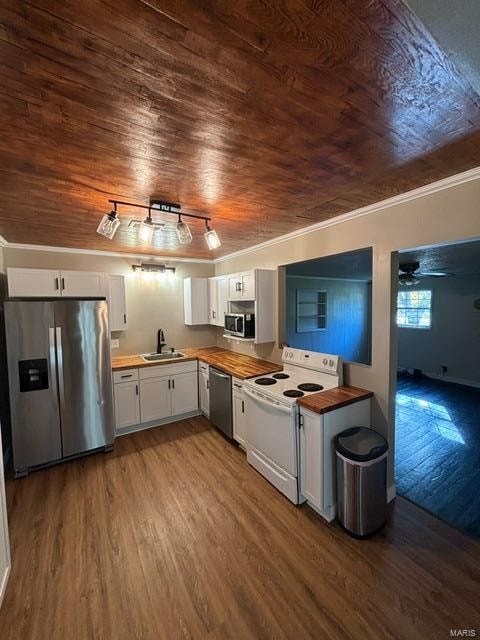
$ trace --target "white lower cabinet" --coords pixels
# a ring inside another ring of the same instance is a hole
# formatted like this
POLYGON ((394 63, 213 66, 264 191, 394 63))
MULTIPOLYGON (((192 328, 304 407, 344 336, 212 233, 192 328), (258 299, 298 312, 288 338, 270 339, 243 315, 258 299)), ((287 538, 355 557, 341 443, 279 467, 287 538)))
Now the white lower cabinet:
POLYGON ((204 363, 199 363, 199 403, 201 412, 207 417, 209 417, 209 408, 210 404, 209 399, 209 366, 204 363))
POLYGON ((141 423, 149 422, 155 420, 161 420, 171 415, 170 387, 171 383, 168 377, 154 378, 141 381, 140 385, 141 419, 141 423))
POLYGON ((171 415, 178 415, 191 412, 198 409, 198 378, 197 371, 193 372, 185 373, 174 375, 171 379, 171 415))
POLYGON ((122 429, 136 425, 140 422, 139 386, 138 380, 136 381, 122 382, 115 385, 114 391, 115 395, 115 411, 116 429, 122 429))
POLYGON ((371 416, 370 399, 366 399, 324 414, 318 414, 302 408, 301 412, 299 433, 300 455, 300 487, 301 501, 305 500, 328 521, 332 521, 336 515, 336 459, 334 443, 335 436, 342 431, 353 426, 371 426, 371 416))
POLYGON ((140 429, 145 425, 150 426, 156 422, 160 423, 168 422, 170 418, 198 412, 198 377, 196 360, 172 365, 161 365, 114 372, 114 381, 116 428, 117 435, 140 429))
POLYGON ((241 381, 234 378, 232 382, 233 419, 233 437, 242 447, 246 448, 246 425, 245 402, 245 396, 241 390, 241 381))

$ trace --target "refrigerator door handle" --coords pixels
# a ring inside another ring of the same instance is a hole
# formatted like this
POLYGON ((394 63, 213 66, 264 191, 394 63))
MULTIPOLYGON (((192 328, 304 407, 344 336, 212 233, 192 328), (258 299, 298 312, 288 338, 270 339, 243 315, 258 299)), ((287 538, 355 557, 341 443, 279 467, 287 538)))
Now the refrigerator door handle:
POLYGON ((57 358, 58 380, 60 403, 61 408, 64 408, 65 404, 64 378, 63 363, 62 336, 60 327, 56 327, 56 338, 57 358))
POLYGON ((56 361, 55 338, 55 331, 54 327, 50 327, 48 331, 49 331, 49 356, 51 376, 51 386, 54 392, 57 393, 57 365, 56 361))

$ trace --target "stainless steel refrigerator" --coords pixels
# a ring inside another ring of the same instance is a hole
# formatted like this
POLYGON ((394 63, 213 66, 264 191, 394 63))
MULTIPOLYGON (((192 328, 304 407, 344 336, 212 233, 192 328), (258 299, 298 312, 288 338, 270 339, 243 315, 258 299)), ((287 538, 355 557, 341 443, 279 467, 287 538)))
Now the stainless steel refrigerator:
POLYGON ((71 299, 11 299, 4 302, 12 433, 13 459, 16 478, 25 475, 32 469, 101 448, 110 450, 114 439, 114 420, 108 311, 106 299, 71 299))

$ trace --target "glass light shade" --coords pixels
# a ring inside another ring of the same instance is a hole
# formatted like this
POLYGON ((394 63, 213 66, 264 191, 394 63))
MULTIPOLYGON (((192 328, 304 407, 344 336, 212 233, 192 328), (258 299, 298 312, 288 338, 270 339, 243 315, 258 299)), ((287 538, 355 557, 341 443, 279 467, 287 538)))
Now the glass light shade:
POLYGON ((410 286, 418 284, 420 281, 417 277, 412 274, 400 274, 399 279, 399 284, 406 286, 410 286))
POLYGON ((140 222, 138 233, 139 240, 142 242, 149 243, 152 241, 154 231, 154 227, 152 223, 145 221, 140 222))
POLYGON ((97 228, 97 233, 101 234, 109 239, 113 238, 117 230, 120 225, 120 221, 115 212, 112 212, 103 216, 97 228))
POLYGON ((192 234, 188 224, 182 221, 179 221, 176 226, 176 231, 179 242, 184 245, 188 244, 192 242, 192 234))
POLYGON ((221 246, 221 243, 219 238, 215 230, 208 230, 204 235, 205 240, 209 249, 213 250, 221 246))

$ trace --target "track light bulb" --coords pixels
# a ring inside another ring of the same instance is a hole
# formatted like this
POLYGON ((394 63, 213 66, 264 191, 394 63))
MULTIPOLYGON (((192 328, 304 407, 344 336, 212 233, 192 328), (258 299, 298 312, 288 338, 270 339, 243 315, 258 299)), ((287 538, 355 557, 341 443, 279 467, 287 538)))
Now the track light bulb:
POLYGON ((120 225, 120 221, 115 210, 114 210, 109 213, 104 215, 101 220, 97 228, 97 233, 101 234, 109 239, 113 239, 114 236, 117 230, 120 225))

